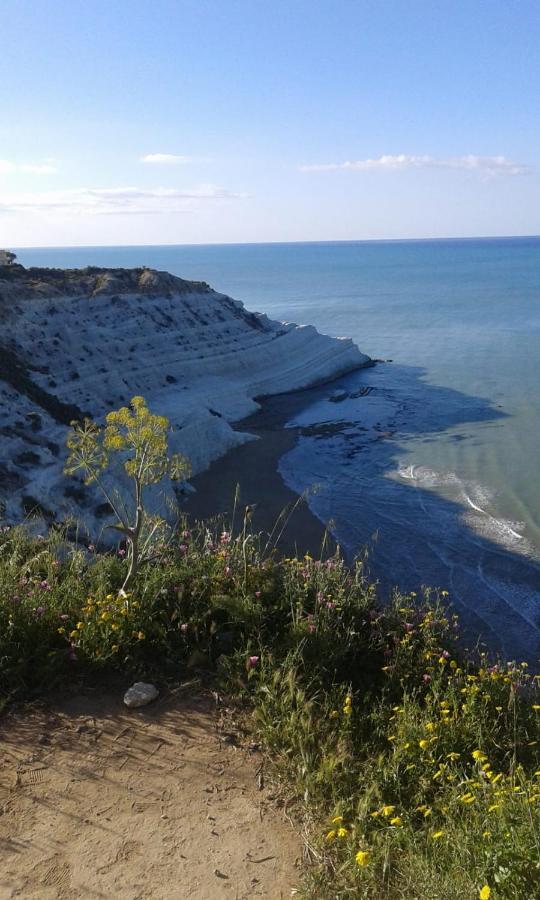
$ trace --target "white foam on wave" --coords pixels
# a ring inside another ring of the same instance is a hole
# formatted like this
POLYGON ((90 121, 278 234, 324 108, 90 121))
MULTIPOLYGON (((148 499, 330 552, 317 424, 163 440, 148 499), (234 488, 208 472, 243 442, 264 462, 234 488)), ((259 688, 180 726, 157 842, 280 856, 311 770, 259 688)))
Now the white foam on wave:
POLYGON ((475 482, 462 480, 455 472, 434 470, 428 467, 409 464, 400 466, 390 475, 413 483, 415 487, 426 489, 441 487, 452 488, 452 499, 457 501, 461 506, 473 509, 474 514, 465 509, 461 517, 471 529, 482 537, 528 557, 537 557, 538 553, 522 532, 526 528, 525 523, 511 520, 495 515, 487 508, 494 498, 494 492, 484 485, 475 482))

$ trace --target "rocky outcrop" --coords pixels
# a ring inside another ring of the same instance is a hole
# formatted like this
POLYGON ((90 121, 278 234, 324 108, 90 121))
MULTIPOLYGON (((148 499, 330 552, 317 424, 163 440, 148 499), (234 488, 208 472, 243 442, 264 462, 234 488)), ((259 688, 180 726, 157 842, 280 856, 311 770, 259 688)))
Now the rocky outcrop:
POLYGON ((14 263, 0 267, 0 495, 6 504, 9 517, 16 520, 21 514, 23 497, 35 497, 36 504, 62 515, 72 512, 88 520, 103 515, 91 490, 67 481, 62 473, 66 425, 72 419, 87 414, 99 419, 137 394, 145 397, 153 410, 168 416, 172 423, 171 448, 190 456, 195 473, 207 467, 211 461, 252 436, 235 430, 231 424, 258 408, 256 398, 309 387, 371 362, 350 340, 321 336, 314 327, 275 322, 262 315, 247 311, 242 304, 200 282, 187 281, 166 273, 143 268, 133 270, 90 268, 75 270, 28 268, 14 263))

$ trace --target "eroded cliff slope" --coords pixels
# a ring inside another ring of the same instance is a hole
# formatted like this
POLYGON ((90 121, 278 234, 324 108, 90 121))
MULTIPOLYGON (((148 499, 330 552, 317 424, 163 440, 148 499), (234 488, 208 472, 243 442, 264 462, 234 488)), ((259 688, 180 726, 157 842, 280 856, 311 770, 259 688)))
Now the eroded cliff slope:
POLYGON ((256 398, 298 389, 329 380, 371 362, 349 339, 337 339, 319 334, 314 327, 280 323, 246 310, 242 304, 200 282, 192 282, 148 269, 105 269, 63 270, 28 268, 15 264, 0 266, 0 496, 10 520, 39 505, 54 514, 82 514, 87 519, 104 514, 94 493, 62 475, 66 424, 87 414, 98 420, 136 395, 144 395, 153 411, 167 415, 172 422, 171 448, 189 455, 195 473, 205 468, 211 461, 252 436, 234 430, 230 425, 256 409, 256 398))

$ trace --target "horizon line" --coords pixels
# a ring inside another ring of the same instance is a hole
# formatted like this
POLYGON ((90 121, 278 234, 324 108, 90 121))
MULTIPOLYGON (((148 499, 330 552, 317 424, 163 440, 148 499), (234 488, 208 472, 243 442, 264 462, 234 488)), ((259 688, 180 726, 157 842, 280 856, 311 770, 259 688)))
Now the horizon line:
POLYGON ((540 239, 540 234, 531 234, 448 236, 426 237, 378 238, 320 239, 281 241, 277 240, 269 241, 226 241, 165 243, 123 244, 88 244, 24 245, 12 246, 13 251, 40 250, 115 249, 168 247, 246 246, 285 245, 339 244, 380 243, 409 243, 449 241, 513 240, 526 239, 540 239))

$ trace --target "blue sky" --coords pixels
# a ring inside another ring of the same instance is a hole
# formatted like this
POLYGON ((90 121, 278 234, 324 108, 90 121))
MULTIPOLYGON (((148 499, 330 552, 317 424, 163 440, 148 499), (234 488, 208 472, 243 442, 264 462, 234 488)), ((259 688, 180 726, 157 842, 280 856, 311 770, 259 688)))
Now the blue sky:
POLYGON ((537 0, 467 0, 331 0, 51 0, 0 0, 1 42, 0 65, 0 246, 315 240, 530 234, 540 234, 540 5, 537 0))

